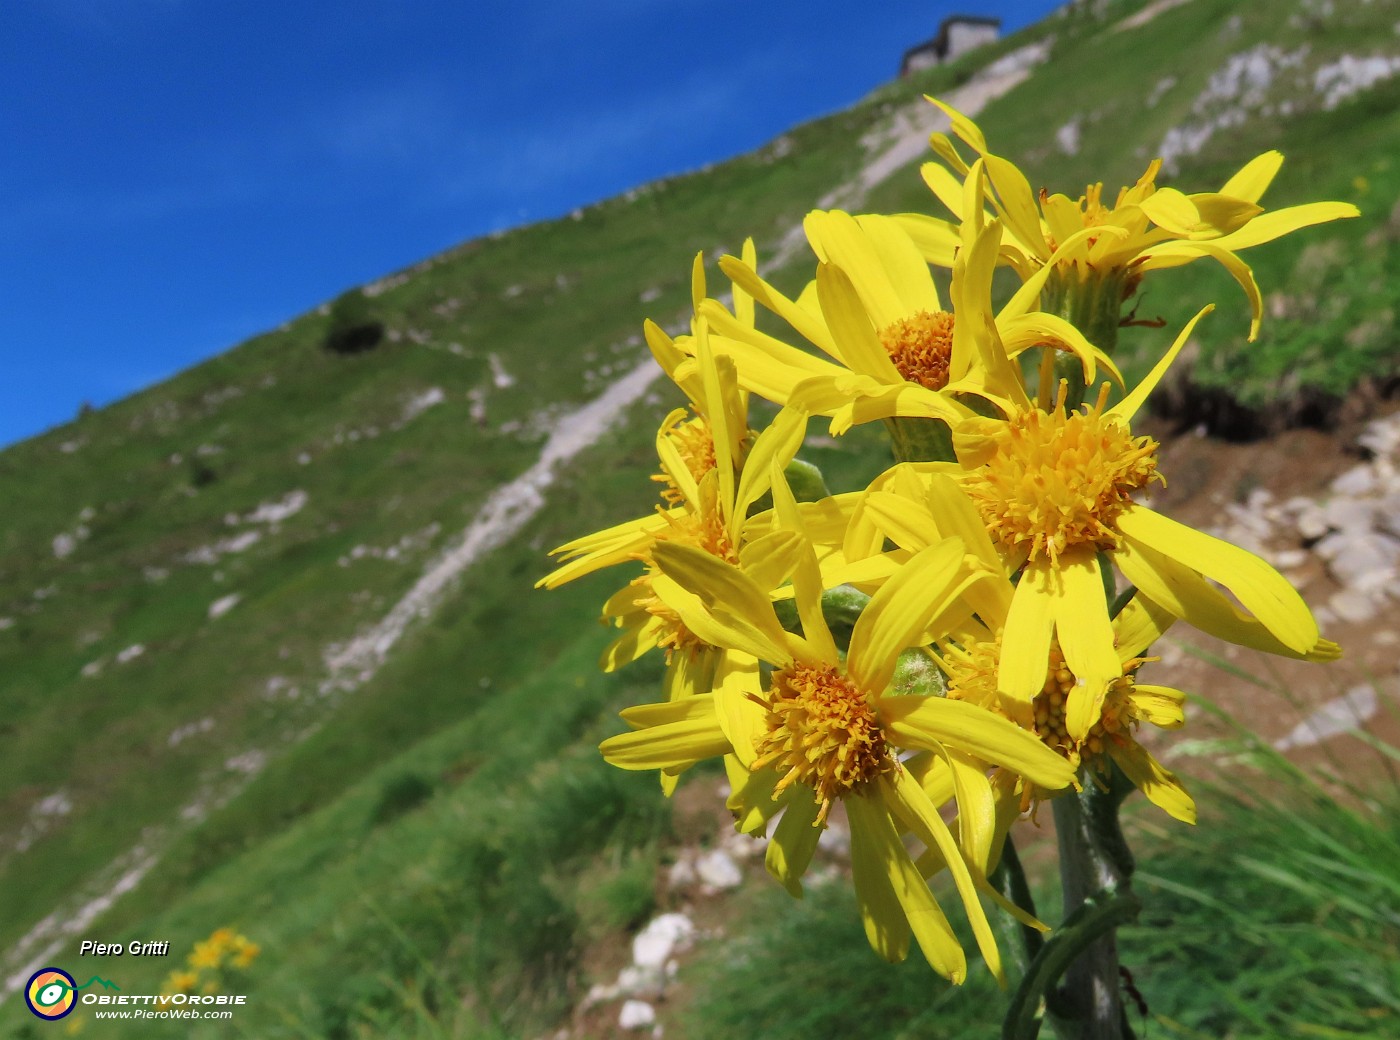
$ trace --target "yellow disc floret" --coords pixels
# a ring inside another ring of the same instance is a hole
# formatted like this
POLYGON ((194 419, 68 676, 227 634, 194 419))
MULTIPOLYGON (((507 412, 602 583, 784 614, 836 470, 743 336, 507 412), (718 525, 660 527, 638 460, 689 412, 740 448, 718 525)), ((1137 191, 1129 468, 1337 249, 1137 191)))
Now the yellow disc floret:
MULTIPOLYGON (((716 468, 716 455, 712 434, 708 423, 703 416, 685 419, 685 409, 675 409, 663 424, 660 434, 672 443, 696 484, 700 483, 704 476, 716 468)), ((669 475, 663 472, 652 475, 651 480, 667 485, 661 492, 661 497, 672 506, 684 503, 683 494, 669 475)))
MULTIPOLYGON (((1146 659, 1136 658, 1125 663, 1122 676, 1109 683, 1100 713, 1083 741, 1075 741, 1069 735, 1066 723, 1067 703, 1079 680, 1068 667, 1060 647, 1056 644, 1051 647, 1044 685, 1032 702, 1033 729, 1042 742, 1077 766, 1082 763, 1096 769, 1107 768, 1103 757, 1114 742, 1121 745, 1132 739, 1132 733, 1140 721, 1132 706, 1133 675, 1146 659)), ((942 648, 940 665, 948 679, 948 698, 974 703, 1010 718, 997 691, 997 663, 1003 647, 999 638, 994 640, 970 640, 965 646, 947 645, 942 648)))
POLYGON ((1112 743, 1122 745, 1132 739, 1132 733, 1140 721, 1132 706, 1135 673, 1145 659, 1134 659, 1127 662, 1122 675, 1109 683, 1100 713, 1083 741, 1076 743, 1068 735, 1065 721, 1066 703, 1078 680, 1066 665, 1058 645, 1051 649, 1050 663, 1044 688, 1034 701, 1036 731, 1047 745, 1063 754, 1072 761, 1081 762, 1097 770, 1108 768, 1103 758, 1112 743))
POLYGON ((834 667, 819 667, 798 663, 774 673, 767 698, 753 698, 767 709, 767 733, 759 747, 754 769, 770 766, 783 774, 776 787, 779 792, 796 782, 813 788, 820 806, 816 824, 824 823, 832 801, 898 765, 890 754, 875 711, 865 694, 834 667))
POLYGON ((1067 549, 1087 545, 1108 551, 1119 546, 1116 519, 1130 504, 1132 494, 1161 476, 1156 471, 1157 442, 1146 436, 1134 437, 1118 418, 1104 415, 1105 395, 1101 394, 1097 404, 1068 415, 1062 410, 1063 385, 1058 406, 1047 412, 1034 407, 1005 422, 993 437, 994 449, 985 465, 970 473, 963 486, 976 505, 992 537, 1004 547, 1033 561, 1045 554, 1053 562, 1067 549))
POLYGON ((894 365, 904 379, 921 385, 931 390, 940 390, 947 386, 953 339, 954 314, 943 311, 919 311, 910 317, 900 319, 881 330, 879 338, 894 365))

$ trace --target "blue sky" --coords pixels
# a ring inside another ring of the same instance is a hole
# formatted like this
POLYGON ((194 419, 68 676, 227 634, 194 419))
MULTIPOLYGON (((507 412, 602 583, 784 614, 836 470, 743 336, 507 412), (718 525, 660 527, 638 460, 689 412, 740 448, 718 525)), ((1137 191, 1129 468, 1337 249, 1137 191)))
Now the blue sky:
POLYGON ((6 0, 0 47, 0 194, 0 269, 6 313, 0 384, 0 446, 69 420, 83 402, 103 405, 179 371, 358 285, 491 230, 558 215, 655 178, 751 150, 805 119, 844 107, 894 75, 903 49, 930 36, 952 10, 1001 16, 1008 31, 1046 15, 1057 2, 910 3, 744 3, 727 0, 455 0, 342 0, 334 4, 284 0, 6 0))

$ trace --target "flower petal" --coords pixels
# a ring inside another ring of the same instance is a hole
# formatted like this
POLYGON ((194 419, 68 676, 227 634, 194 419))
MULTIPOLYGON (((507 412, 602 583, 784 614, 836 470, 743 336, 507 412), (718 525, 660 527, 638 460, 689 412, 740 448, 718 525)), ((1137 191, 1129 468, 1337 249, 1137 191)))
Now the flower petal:
POLYGON ((1139 589, 1139 596, 1196 628, 1230 642, 1280 656, 1322 662, 1334 660, 1340 656, 1340 649, 1332 641, 1319 639, 1307 653, 1299 653, 1284 645, 1257 620, 1244 614, 1239 608, 1192 569, 1162 554, 1126 540, 1114 556, 1123 574, 1139 589))
MULTIPOLYGON (((1270 632, 1295 653, 1306 654, 1319 640, 1317 623, 1300 595, 1281 574, 1260 558, 1229 543, 1197 531, 1142 506, 1134 505, 1118 516, 1118 529, 1130 542, 1159 554, 1155 563, 1167 562, 1169 571, 1188 571, 1187 576, 1176 576, 1175 584, 1192 584, 1188 574, 1194 570, 1222 584, 1270 632)), ((1140 588, 1144 585, 1130 574, 1128 579, 1140 588)), ((1173 574, 1162 575, 1172 582, 1173 574)))
MULTIPOLYGON (((1004 986, 1005 978, 996 941, 977 893, 977 887, 964 856, 934 804, 930 802, 921 786, 903 769, 892 775, 880 776, 880 787, 891 810, 928 848, 937 848, 942 855, 962 901, 980 951, 994 977, 1004 986)), ((960 821, 965 813, 994 812, 989 798, 985 806, 959 804, 960 821)))
POLYGON ((1169 687, 1139 683, 1134 685, 1129 695, 1129 699, 1137 716, 1163 729, 1177 729, 1185 723, 1184 707, 1185 693, 1169 687))
POLYGON ((879 589, 856 621, 851 637, 847 660, 847 675, 872 698, 883 693, 893 674, 898 656, 923 634, 933 619, 940 614, 959 596, 970 579, 963 561, 964 547, 959 539, 947 539, 919 552, 879 589))
POLYGON ((1056 790, 1068 786, 1074 779, 1074 769, 1065 759, 1041 742, 1035 734, 988 710, 966 702, 935 697, 887 696, 878 701, 878 712, 885 729, 901 747, 937 750, 940 745, 966 752, 987 762, 1003 766, 1041 787, 1056 790))
POLYGON ((780 470, 793 460, 804 439, 808 417, 802 410, 788 408, 780 412, 773 421, 755 440, 744 463, 734 508, 736 517, 742 522, 751 508, 769 489, 771 481, 771 468, 775 461, 780 470))
MULTIPOLYGON (((901 213, 890 216, 904 229, 914 243, 925 261, 943 268, 952 268, 960 242, 956 226, 938 218, 916 213, 901 213)), ((926 167, 942 168, 930 163, 926 167)))
POLYGON ((1145 596, 1135 595, 1113 620, 1113 627, 1120 661, 1124 664, 1142 654, 1167 632, 1178 617, 1145 596))
POLYGON ((662 542, 657 545, 653 554, 658 567, 671 582, 653 579, 653 589, 693 633, 709 644, 742 651, 774 664, 785 664, 789 659, 785 635, 774 613, 768 595, 740 570, 695 547, 662 542))
POLYGON ((1146 377, 1122 400, 1107 410, 1104 414, 1118 417, 1126 422, 1132 419, 1164 376, 1177 356, 1186 344, 1192 331, 1201 318, 1214 310, 1214 304, 1208 304, 1199 311, 1186 325, 1178 335, 1171 346, 1146 377))
POLYGON ((862 298, 846 269, 832 264, 818 265, 816 278, 823 315, 842 356, 853 372, 870 377, 884 384, 898 384, 904 381, 877 336, 871 320, 881 327, 904 316, 898 313, 887 321, 882 314, 871 310, 870 303, 862 298))
POLYGON ((733 749, 734 755, 744 767, 750 767, 757 756, 757 747, 766 734, 766 711, 751 697, 762 692, 757 658, 729 650, 724 653, 712 680, 715 713, 721 728, 733 749))
POLYGON ((710 697, 693 697, 658 705, 640 706, 644 711, 629 718, 629 723, 639 718, 648 720, 645 728, 608 738, 601 743, 600 750, 610 764, 628 770, 646 770, 655 769, 678 770, 704 759, 729 753, 731 747, 720 726, 710 697), (654 720, 672 717, 674 721, 654 722, 654 720), (671 709, 673 715, 662 712, 662 708, 671 709))
POLYGON ((1056 571, 1061 583, 1053 608, 1059 644, 1067 666, 1077 679, 1077 685, 1069 694, 1066 713, 1066 723, 1069 734, 1075 741, 1086 738, 1091 727, 1098 720, 1109 684, 1122 676, 1122 665, 1114 646, 1114 633, 1109 619, 1103 581, 1095 551, 1090 547, 1071 550, 1061 554, 1056 571))
POLYGON ((819 806, 811 789, 803 785, 792 785, 793 796, 787 800, 785 811, 767 847, 765 862, 768 871, 795 899, 804 896, 801 880, 809 865, 825 827, 816 825, 819 806))
POLYGON ((834 355, 836 351, 829 332, 822 323, 820 319, 775 289, 740 259, 726 255, 720 259, 719 265, 724 274, 735 284, 759 303, 789 323, 796 331, 828 354, 834 355))
POLYGON ((1316 202, 1285 208, 1262 214, 1237 231, 1214 241, 1217 246, 1233 251, 1265 243, 1301 228, 1339 219, 1345 219, 1359 216, 1360 211, 1352 204, 1337 202, 1316 202))
POLYGON ((1043 688, 1046 680, 1055 621, 1055 597, 1053 568, 1048 559, 1043 558, 1027 564, 1013 594, 1002 637, 1003 646, 1015 648, 1016 653, 1002 653, 998 663, 997 689, 1012 701, 1007 706, 1028 723, 1031 702, 1043 688))
POLYGON ((855 218, 860 229, 869 239, 903 307, 905 316, 921 311, 936 312, 943 309, 928 263, 912 238, 900 223, 887 215, 865 214, 855 218))
POLYGON ((1255 157, 1230 178, 1220 190, 1220 195, 1231 196, 1250 202, 1257 203, 1272 182, 1281 167, 1284 158, 1281 152, 1272 149, 1255 157))
POLYGON ((1196 823, 1196 808, 1193 798, 1187 793, 1174 773, 1162 766, 1136 741, 1128 740, 1123 744, 1109 743, 1109 754, 1125 774, 1143 793, 1153 803, 1179 821, 1190 824, 1196 823))
POLYGON ((853 880, 864 918, 867 936, 874 950, 893 963, 906 956, 911 929, 931 967, 957 985, 966 977, 966 959, 948 921, 905 848, 882 799, 858 796, 844 799, 851 828, 853 880))

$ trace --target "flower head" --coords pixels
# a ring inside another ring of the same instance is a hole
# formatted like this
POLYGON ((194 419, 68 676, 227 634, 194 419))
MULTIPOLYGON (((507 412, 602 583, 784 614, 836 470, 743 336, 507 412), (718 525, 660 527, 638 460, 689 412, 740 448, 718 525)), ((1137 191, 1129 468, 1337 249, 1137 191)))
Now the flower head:
MULTIPOLYGON (((1206 258, 1218 261, 1244 289, 1252 308, 1250 340, 1256 336, 1262 314, 1262 299, 1250 268, 1237 253, 1311 225, 1359 215, 1355 205, 1322 201, 1268 212, 1258 203, 1280 168, 1284 157, 1277 151, 1263 153, 1242 167, 1219 191, 1189 195, 1155 184, 1162 160, 1154 160, 1134 185, 1120 189, 1111 206, 1105 204, 1102 183, 1089 185, 1077 200, 1045 191, 1033 192, 1027 178, 1012 162, 992 153, 979 126, 944 102, 928 98, 950 117, 953 133, 983 162, 993 190, 988 200, 1009 231, 1002 254, 1026 280, 1048 264, 1063 289, 1088 279, 1116 281, 1125 300, 1146 273, 1206 258)), ((922 172, 928 186, 959 223, 980 215, 981 201, 970 208, 963 182, 975 174, 977 163, 969 165, 945 134, 931 136, 931 144, 944 165, 926 163, 922 172)), ((898 217, 932 261, 951 266, 950 252, 959 235, 954 225, 916 214, 898 217)))
MULTIPOLYGON (((771 399, 832 416, 832 432, 841 433, 855 423, 898 417, 955 421, 974 413, 958 398, 971 394, 1000 402, 1001 383, 1016 376, 1008 360, 1035 346, 1069 351, 1080 358, 1086 380, 1092 380, 1100 364, 1119 377, 1108 357, 1064 319, 1031 309, 1045 276, 1037 277, 994 314, 991 304, 991 282, 997 260, 999 228, 972 220, 963 230, 948 301, 942 301, 928 263, 907 231, 893 218, 875 215, 852 216, 840 211, 813 211, 804 222, 807 238, 819 260, 815 279, 797 300, 786 298, 741 261, 729 256, 721 260, 721 268, 759 302, 780 316, 830 360, 816 357, 756 330, 725 320, 719 305, 707 300, 700 309, 714 320, 713 350, 734 359, 742 385, 771 399), (990 329, 995 329, 996 353, 991 353, 990 329)), ((981 176, 972 179, 970 193, 982 191, 981 176)))
MULTIPOLYGON (((1320 638, 1316 622, 1298 593, 1269 564, 1244 550, 1164 517, 1131 497, 1157 476, 1154 441, 1131 434, 1130 421, 1174 359, 1207 307, 1188 324, 1150 375, 1118 404, 1108 407, 1105 396, 1066 416, 1062 396, 1048 406, 1012 389, 1012 406, 1005 418, 971 417, 953 428, 957 464, 935 463, 897 467, 899 473, 931 484, 949 480, 972 503, 975 520, 950 529, 993 556, 1007 577, 1020 571, 1019 581, 993 601, 984 589, 980 617, 1005 617, 1002 645, 1016 651, 999 654, 996 689, 1011 715, 1026 723, 1046 682, 1046 664, 1055 646, 1075 681, 1064 710, 1068 737, 1082 743, 1102 717, 1105 701, 1125 673, 1110 618, 1104 569, 1116 565, 1147 605, 1228 641, 1296 659, 1331 660, 1340 654, 1335 644, 1320 638), (1211 582, 1217 582, 1240 603, 1236 605, 1211 582)), ((854 516, 845 551, 852 560, 872 552, 869 517, 854 516)), ((873 501, 862 512, 894 516, 903 531, 916 530, 919 523, 886 502, 873 501)), ((894 476, 871 487, 882 492, 894 476)))
POLYGON ((765 799, 769 807, 740 806, 766 817, 785 805, 786 811, 769 847, 768 868, 795 893, 814 848, 813 829, 821 827, 835 802, 844 805, 852 828, 853 874, 871 944, 890 960, 903 958, 912 932, 933 967, 958 982, 965 972, 962 950, 898 835, 905 829, 939 853, 953 874, 984 957, 999 974, 996 948, 976 893, 983 879, 979 865, 969 866, 937 808, 902 762, 905 751, 975 755, 1052 789, 1069 784, 1074 768, 1033 736, 983 707, 940 698, 902 695, 890 689, 898 656, 970 614, 963 593, 989 576, 980 568, 968 568, 961 540, 949 538, 914 555, 883 584, 855 625, 847 655, 840 655, 822 613, 820 569, 801 529, 801 517, 779 476, 774 476, 774 498, 782 529, 769 534, 776 547, 787 536, 784 573, 791 576, 802 635, 785 631, 774 612, 769 593, 742 570, 689 547, 661 545, 654 552, 659 567, 672 583, 660 587, 688 626, 713 645, 730 648, 774 666, 766 691, 736 697, 723 690, 677 704, 643 706, 623 712, 634 731, 605 741, 601 749, 610 762, 628 768, 668 768, 730 749, 750 769, 752 797, 765 799))

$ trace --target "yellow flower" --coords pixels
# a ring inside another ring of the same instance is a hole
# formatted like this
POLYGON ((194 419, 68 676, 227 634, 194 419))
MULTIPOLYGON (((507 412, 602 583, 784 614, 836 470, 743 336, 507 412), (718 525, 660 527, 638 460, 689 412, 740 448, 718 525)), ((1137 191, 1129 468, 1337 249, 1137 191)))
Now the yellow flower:
POLYGON ((1200 629, 1231 642, 1288 657, 1324 661, 1340 656, 1335 644, 1320 638, 1316 622, 1300 596, 1275 569, 1249 552, 1164 517, 1130 497, 1156 477, 1156 442, 1132 435, 1129 423, 1183 346, 1206 307, 1190 321, 1152 372, 1124 400, 1109 408, 1102 392, 1097 402, 1069 415, 1063 409, 1064 384, 1058 400, 1033 402, 1022 392, 1005 419, 974 417, 959 423, 952 432, 958 463, 911 464, 907 472, 950 475, 972 501, 1008 575, 1024 568, 1007 609, 1003 645, 1017 649, 1000 657, 996 689, 1017 702, 1023 719, 1046 683, 1046 663, 1055 640, 1078 683, 1065 714, 1068 735, 1081 742, 1101 715, 1110 686, 1123 676, 1123 662, 1116 651, 1101 568, 1114 563, 1147 602, 1200 629), (1210 582, 1221 584, 1245 610, 1240 610, 1210 582))
POLYGON ((774 496, 784 524, 800 549, 789 565, 803 636, 785 632, 774 612, 768 590, 738 568, 688 546, 658 545, 657 564, 673 584, 661 590, 690 628, 712 644, 747 654, 774 666, 766 692, 739 699, 723 691, 678 702, 640 706, 622 712, 635 731, 605 740, 601 750, 611 763, 630 769, 666 768, 732 749, 752 770, 754 794, 774 793, 767 815, 783 804, 785 811, 767 850, 768 869, 796 895, 830 806, 841 801, 851 826, 853 879, 871 947, 891 961, 905 957, 911 934, 934 969, 957 983, 965 977, 965 958, 951 927, 901 841, 906 829, 946 860, 989 968, 1001 977, 996 945, 977 895, 982 872, 970 870, 937 808, 901 761, 901 750, 966 753, 1004 766, 1051 790, 1072 782, 1073 769, 1065 760, 1010 722, 975 705, 939 698, 892 694, 889 688, 900 653, 968 614, 962 593, 988 576, 963 566, 964 545, 954 538, 916 554, 878 591, 858 620, 843 660, 821 613, 821 577, 814 555, 800 535, 800 517, 779 476, 774 477, 774 496))
MULTIPOLYGON (((656 436, 665 506, 650 515, 577 540, 554 550, 568 561, 538 584, 549 588, 617 562, 641 561, 645 572, 609 598, 602 611, 623 632, 603 654, 602 665, 609 672, 658 647, 667 654, 666 684, 669 699, 687 696, 726 682, 742 684, 757 664, 717 651, 688 629, 680 617, 655 590, 659 573, 650 556, 660 543, 692 545, 720 559, 748 567, 765 559, 762 544, 749 553, 743 527, 749 511, 767 492, 771 466, 786 467, 804 438, 806 416, 792 409, 784 412, 757 438, 748 431, 746 394, 739 387, 732 361, 710 355, 707 320, 698 316, 692 324, 691 358, 655 325, 647 324, 647 340, 660 365, 690 397, 694 418, 686 419, 684 409, 669 414, 656 436)), ((752 322, 753 305, 741 289, 735 288, 736 320, 752 322)), ((704 295, 704 275, 697 256, 692 287, 697 300, 704 295)), ((753 260, 752 242, 748 242, 744 254, 753 260)), ((675 776, 662 781, 669 791, 675 776)))
POLYGON ((252 942, 243 936, 238 935, 232 945, 234 953, 231 962, 236 968, 245 969, 250 966, 260 953, 261 947, 256 943, 252 942))
MULTIPOLYGON (((1071 285, 1089 278, 1122 282, 1122 300, 1130 296, 1144 273, 1208 258, 1218 261, 1244 289, 1252 308, 1250 340, 1256 337, 1262 313, 1262 299, 1250 268, 1236 253, 1311 225, 1359 215, 1356 207, 1345 202, 1318 202, 1267 212, 1258 203, 1280 168, 1284 157, 1277 151, 1264 152, 1245 165, 1216 192, 1187 195, 1173 188, 1159 188, 1155 182, 1162 162, 1155 159, 1134 185, 1121 189, 1111 207, 1104 204, 1101 184, 1090 185, 1076 202, 1063 194, 1034 193, 1027 178, 1012 162, 990 153, 984 135, 974 122, 941 101, 928 98, 951 118, 953 133, 982 158, 993 189, 991 204, 1009 232, 1002 254, 1026 280, 1047 264, 1058 268, 1056 277, 1071 285)), ((924 179, 937 198, 961 222, 973 216, 962 181, 973 172, 945 134, 933 134, 930 143, 947 167, 932 162, 922 167, 924 179)), ((959 236, 954 226, 927 216, 908 214, 897 218, 931 261, 948 267, 959 236)))
MULTIPOLYGON (((655 441, 662 471, 651 478, 664 486, 660 493, 665 506, 650 514, 568 542, 549 553, 562 558, 563 564, 537 583, 536 587, 553 588, 606 567, 642 558, 657 539, 673 529, 677 521, 696 516, 701 486, 709 473, 724 469, 719 479, 728 484, 742 467, 751 439, 747 423, 747 397, 727 369, 701 365, 689 356, 696 348, 684 351, 658 326, 648 320, 644 327, 646 341, 657 363, 689 399, 688 408, 676 408, 663 419, 655 441)), ((736 286, 734 294, 736 320, 752 322, 753 302, 736 286)), ((705 280, 700 255, 696 257, 692 270, 692 293, 697 305, 705 296, 705 280)), ((751 263, 755 258, 751 239, 745 243, 744 255, 751 263)), ((699 339, 699 321, 694 321, 688 343, 699 339)))
POLYGON ((198 986, 199 976, 196 971, 178 970, 171 973, 168 977, 163 988, 163 993, 190 993, 198 986))
POLYGON ((211 939, 197 942, 188 958, 188 965, 194 969, 214 969, 220 966, 226 951, 224 945, 211 939))
MULTIPOLYGON (((739 259, 723 257, 720 267, 759 302, 776 313, 832 360, 825 360, 728 319, 712 300, 700 306, 713 325, 712 347, 717 354, 734 358, 742 386, 777 402, 796 404, 812 412, 832 416, 832 432, 841 434, 853 424, 894 417, 941 419, 950 423, 973 413, 953 395, 974 394, 998 400, 1000 382, 1015 375, 1006 360, 1033 346, 1068 350, 1080 357, 1087 382, 1101 363, 1118 376, 1110 360, 1065 319, 1030 309, 1046 276, 1034 277, 993 318, 990 297, 997 252, 997 228, 972 221, 962 231, 964 244, 953 264, 951 298, 945 310, 926 260, 903 228, 891 217, 815 211, 804 222, 807 237, 819 259, 815 280, 796 302, 782 295, 739 259), (1003 355, 989 358, 988 326, 995 328, 1003 355)), ((970 192, 981 191, 980 176, 969 180, 970 192)))
MULTIPOLYGON (((1005 629, 1015 592, 1011 581, 1003 579, 971 589, 976 614, 938 641, 938 665, 947 677, 949 697, 973 703, 1019 722, 1072 764, 1103 773, 1112 759, 1155 805, 1184 822, 1195 823, 1195 804, 1173 773, 1161 766, 1136 740, 1133 733, 1143 720, 1170 730, 1184 724, 1184 694, 1171 688, 1138 683, 1137 671, 1146 662, 1142 655, 1177 619, 1141 595, 1134 596, 1112 621, 1113 649, 1119 664, 1086 735, 1076 736, 1069 731, 1068 714, 1075 702, 1087 695, 1055 641, 1041 667, 1042 685, 1029 703, 1003 693, 997 682, 1003 655, 1029 652, 1006 640, 1005 629)), ((1002 571, 1003 564, 974 505, 945 473, 916 474, 910 467, 898 467, 862 504, 855 526, 869 524, 879 541, 889 538, 910 554, 953 534, 963 538, 973 556, 989 571, 1002 571)), ((1014 798, 1017 813, 1041 795, 1028 785, 1001 785, 1000 794, 1014 798)), ((964 848, 991 857, 991 838, 965 837, 964 848)), ((925 782, 948 779, 934 770, 925 782)), ((1007 826, 1015 813, 1002 816, 1007 826)))

